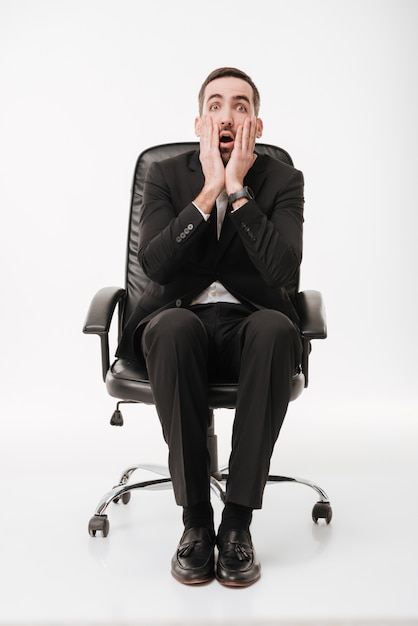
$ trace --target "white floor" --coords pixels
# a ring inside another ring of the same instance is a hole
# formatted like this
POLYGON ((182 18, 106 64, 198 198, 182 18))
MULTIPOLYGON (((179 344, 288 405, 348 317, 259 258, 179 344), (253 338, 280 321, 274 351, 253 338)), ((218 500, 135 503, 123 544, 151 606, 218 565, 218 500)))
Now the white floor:
MULTIPOLYGON (((309 389, 291 407, 271 464, 274 471, 316 480, 328 493, 335 513, 331 525, 313 525, 310 515, 317 495, 308 487, 292 484, 268 485, 263 510, 255 513, 252 529, 254 543, 262 564, 262 578, 256 585, 244 590, 227 590, 216 582, 197 588, 182 586, 170 576, 170 561, 181 532, 180 513, 169 490, 134 492, 130 504, 109 506, 110 532, 107 538, 90 538, 86 526, 101 496, 116 483, 123 468, 141 460, 164 464, 166 452, 152 407, 125 407, 125 427, 118 429, 107 425, 114 404, 99 384, 92 384, 90 392, 51 406, 37 398, 25 405, 16 397, 6 436, 2 438, 1 460, 7 479, 3 485, 0 542, 1 581, 0 626, 160 626, 213 625, 308 626, 418 625, 418 525, 417 480, 418 471, 416 406, 364 406, 355 412, 349 402, 331 406, 309 389), (25 429, 18 415, 25 415, 25 429)), ((219 412, 217 419, 221 459, 227 454, 231 413, 219 412)), ((214 497, 215 515, 220 516, 220 502, 214 497)))

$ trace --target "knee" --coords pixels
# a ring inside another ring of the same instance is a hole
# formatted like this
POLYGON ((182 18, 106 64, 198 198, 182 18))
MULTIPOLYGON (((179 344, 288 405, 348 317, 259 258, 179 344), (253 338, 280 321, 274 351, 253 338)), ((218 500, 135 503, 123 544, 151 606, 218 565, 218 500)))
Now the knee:
POLYGON ((206 331, 201 321, 194 313, 187 309, 179 308, 175 308, 165 310, 153 317, 147 325, 143 334, 142 341, 144 346, 155 341, 162 342, 166 345, 171 342, 182 343, 189 341, 196 338, 202 338, 206 336, 206 331))
POLYGON ((280 340, 280 338, 293 337, 297 332, 293 322, 285 315, 278 311, 270 309, 261 309, 252 314, 248 319, 248 326, 247 333, 253 336, 256 336, 258 340, 264 338, 268 341, 280 340))
POLYGON ((279 311, 268 309, 263 309, 252 314, 248 320, 248 326, 245 332, 243 346, 246 352, 253 355, 258 355, 262 358, 269 354, 276 355, 282 360, 287 354, 292 362, 296 365, 300 362, 301 356, 302 346, 299 332, 291 320, 285 315, 279 311))

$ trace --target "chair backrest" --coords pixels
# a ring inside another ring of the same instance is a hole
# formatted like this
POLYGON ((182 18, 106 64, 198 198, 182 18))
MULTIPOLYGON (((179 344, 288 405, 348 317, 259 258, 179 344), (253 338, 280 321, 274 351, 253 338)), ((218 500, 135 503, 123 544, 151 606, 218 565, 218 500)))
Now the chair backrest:
MULTIPOLYGON (((180 142, 158 145, 147 149, 140 154, 137 160, 133 179, 128 233, 126 267, 126 296, 123 314, 121 321, 123 328, 145 288, 149 280, 143 272, 137 259, 138 241, 138 226, 141 211, 145 176, 148 169, 152 162, 169 158, 199 148, 199 142, 180 142)), ((255 152, 259 154, 265 154, 291 165, 294 165, 290 156, 283 148, 268 144, 256 143, 255 152)))

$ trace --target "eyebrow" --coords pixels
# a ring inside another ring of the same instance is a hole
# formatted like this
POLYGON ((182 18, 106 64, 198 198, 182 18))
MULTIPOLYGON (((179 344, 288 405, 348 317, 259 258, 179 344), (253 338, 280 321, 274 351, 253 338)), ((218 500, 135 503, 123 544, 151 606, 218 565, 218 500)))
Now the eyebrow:
MULTIPOLYGON (((236 96, 232 96, 232 99, 236 101, 244 101, 251 105, 251 103, 248 97, 244 95, 234 95, 236 96)), ((209 96, 207 101, 208 103, 214 99, 218 99, 221 100, 225 97, 220 94, 211 94, 213 95, 209 96)))

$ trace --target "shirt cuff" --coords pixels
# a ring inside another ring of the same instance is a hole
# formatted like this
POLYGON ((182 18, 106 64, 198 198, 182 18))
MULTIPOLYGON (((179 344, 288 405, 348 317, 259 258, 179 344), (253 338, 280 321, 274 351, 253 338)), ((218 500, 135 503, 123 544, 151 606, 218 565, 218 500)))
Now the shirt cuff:
POLYGON ((197 209, 205 220, 207 222, 210 216, 210 215, 205 213, 193 202, 192 201, 193 206, 197 209))
POLYGON ((241 208, 247 204, 247 202, 243 202, 245 203, 239 204, 241 205, 235 208, 235 209, 231 207, 231 209, 230 213, 233 213, 240 210, 241 208))

